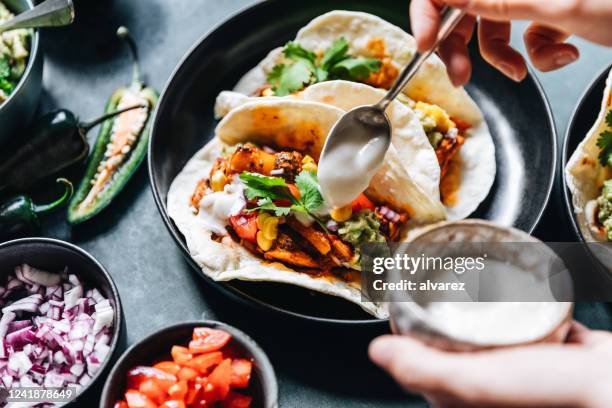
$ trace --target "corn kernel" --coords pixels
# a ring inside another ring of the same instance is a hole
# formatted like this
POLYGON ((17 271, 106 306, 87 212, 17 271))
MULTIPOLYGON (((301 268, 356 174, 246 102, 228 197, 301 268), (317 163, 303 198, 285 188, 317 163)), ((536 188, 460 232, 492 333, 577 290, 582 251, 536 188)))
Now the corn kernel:
POLYGON ((275 96, 275 94, 272 88, 267 88, 262 91, 262 96, 264 97, 268 97, 275 96))
POLYGON ((452 121, 447 113, 443 109, 436 105, 424 103, 425 102, 417 102, 415 109, 419 110, 428 116, 434 119, 437 127, 439 131, 443 133, 447 133, 450 129, 456 127, 456 124, 452 121))
POLYGON ((313 163, 315 163, 315 160, 309 155, 305 155, 302 160, 302 164, 313 163))
POLYGON ((265 224, 265 221, 271 217, 271 216, 269 213, 265 212, 260 212, 257 217, 257 225, 259 230, 262 230, 265 224))
POLYGON ((262 250, 267 251, 272 247, 273 241, 274 240, 266 239, 262 231, 258 231, 256 237, 258 246, 259 246, 262 250))
POLYGON ((308 162, 310 163, 306 163, 302 166, 302 170, 303 170, 316 173, 318 169, 318 165, 313 162, 308 162))
POLYGON ((211 187, 215 192, 219 192, 224 190, 224 187, 227 183, 227 178, 223 172, 221 171, 216 171, 212 176, 210 181, 211 187))
POLYGON ((264 237, 269 240, 275 240, 278 236, 278 228, 279 218, 271 216, 265 220, 263 224, 263 228, 261 228, 261 232, 262 232, 264 237))
POLYGON ((330 214, 333 220, 337 222, 342 222, 346 221, 351 218, 352 213, 352 209, 351 205, 346 205, 348 206, 341 207, 337 207, 332 210, 331 210, 330 214))

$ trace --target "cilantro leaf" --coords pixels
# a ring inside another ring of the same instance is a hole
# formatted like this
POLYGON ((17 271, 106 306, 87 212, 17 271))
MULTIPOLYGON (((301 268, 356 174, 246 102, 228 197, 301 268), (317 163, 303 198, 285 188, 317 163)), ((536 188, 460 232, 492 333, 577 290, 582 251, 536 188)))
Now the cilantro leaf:
POLYGON ((0 57, 0 79, 5 79, 11 76, 11 71, 8 59, 5 57, 0 57))
POLYGON ((311 51, 305 49, 299 44, 295 42, 289 41, 285 46, 283 50, 283 54, 289 59, 294 61, 305 60, 309 62, 314 66, 316 58, 316 54, 311 51))
POLYGON ((326 50, 320 64, 322 68, 327 71, 336 64, 344 59, 348 57, 349 44, 345 38, 341 37, 333 42, 331 46, 326 50))
POLYGON ((264 210, 273 211, 276 216, 285 216, 289 214, 291 209, 290 207, 280 207, 275 204, 270 198, 264 198, 259 200, 258 201, 256 210, 264 210))
POLYGON ((288 187, 284 179, 277 177, 269 177, 256 173, 244 172, 239 175, 241 181, 246 185, 245 194, 248 199, 262 198, 277 199, 281 199, 286 198, 287 194, 290 194, 288 187))
POLYGON ((612 164, 612 131, 606 130, 599 135, 597 142, 597 146, 601 149, 598 157, 601 165, 604 166, 612 164))
POLYGON ((314 74, 314 67, 306 61, 301 59, 290 65, 280 64, 275 66, 267 79, 269 83, 273 86, 273 90, 277 96, 285 96, 303 89, 305 85, 311 84, 314 74))
POLYGON ((14 85, 11 82, 4 78, 0 78, 0 90, 5 91, 3 92, 7 95, 11 94, 14 89, 14 85))
POLYGON ((319 190, 318 182, 315 172, 303 171, 296 177, 296 185, 300 192, 300 201, 303 206, 308 212, 312 212, 319 208, 323 203, 323 198, 319 190))
POLYGON ((353 81, 363 80, 369 77, 372 72, 378 72, 382 66, 382 62, 380 60, 365 58, 346 58, 333 66, 330 70, 331 76, 341 79, 355 80, 353 81))
POLYGON ((607 114, 605 120, 608 127, 612 128, 612 110, 610 110, 607 114))

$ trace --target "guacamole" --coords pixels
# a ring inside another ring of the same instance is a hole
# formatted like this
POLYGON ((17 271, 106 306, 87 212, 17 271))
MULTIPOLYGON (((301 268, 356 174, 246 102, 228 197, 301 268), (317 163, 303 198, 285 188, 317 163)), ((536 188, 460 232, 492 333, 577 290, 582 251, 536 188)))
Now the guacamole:
MULTIPOLYGON (((19 29, 6 32, 0 34, 0 104, 4 102, 13 91, 24 73, 26 67, 29 54, 29 44, 30 30, 19 29)), ((8 20, 14 16, 0 0, 0 23, 8 20)))
POLYGON ((604 182, 601 195, 598 199, 598 207, 599 209, 597 214, 599 223, 605 228, 606 236, 608 241, 612 241, 612 179, 611 179, 604 182))
POLYGON ((356 256, 354 262, 358 261, 360 257, 360 247, 362 244, 376 242, 386 242, 385 236, 380 231, 380 223, 377 218, 375 213, 370 210, 363 210, 358 213, 353 215, 348 221, 341 223, 338 232, 342 240, 349 243, 354 247, 356 256))

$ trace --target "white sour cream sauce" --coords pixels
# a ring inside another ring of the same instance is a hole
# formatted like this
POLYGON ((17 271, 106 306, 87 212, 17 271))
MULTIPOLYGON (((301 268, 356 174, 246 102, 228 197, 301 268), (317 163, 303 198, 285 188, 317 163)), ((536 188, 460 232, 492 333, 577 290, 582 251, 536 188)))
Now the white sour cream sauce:
POLYGON ((226 225, 229 225, 228 220, 231 216, 236 215, 245 207, 246 203, 244 197, 244 186, 242 182, 235 177, 233 181, 225 186, 223 191, 206 194, 201 200, 199 204, 199 211, 197 216, 209 230, 219 235, 227 235, 226 225))
POLYGON ((354 137, 337 142, 332 146, 327 146, 318 165, 318 178, 323 198, 333 207, 342 207, 348 205, 366 189, 381 163, 380 158, 386 153, 386 144, 383 138, 377 137, 372 138, 368 135, 354 135, 354 137))

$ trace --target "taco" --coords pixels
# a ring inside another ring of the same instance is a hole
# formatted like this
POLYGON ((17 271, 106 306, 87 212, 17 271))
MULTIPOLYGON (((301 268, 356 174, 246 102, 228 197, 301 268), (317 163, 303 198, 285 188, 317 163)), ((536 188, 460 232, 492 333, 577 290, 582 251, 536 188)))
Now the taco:
POLYGON ((586 241, 612 241, 612 70, 608 76, 599 115, 595 123, 586 136, 571 156, 566 167, 566 181, 572 195, 572 200, 579 227, 586 241))
POLYGON ((172 183, 167 199, 168 213, 184 236, 193 259, 200 265, 205 274, 218 281, 237 279, 251 281, 271 281, 292 284, 350 300, 376 316, 386 317, 386 309, 383 305, 361 302, 359 261, 361 244, 401 240, 412 225, 434 222, 445 218, 444 206, 421 190, 404 169, 394 148, 389 149, 385 161, 375 175, 369 187, 349 206, 342 209, 330 209, 319 192, 316 173, 319 156, 329 131, 345 111, 331 106, 315 102, 285 99, 269 100, 263 98, 245 104, 233 110, 219 123, 213 139, 192 158, 172 183))
MULTIPOLYGON (((416 50, 415 39, 403 30, 375 16, 362 12, 333 11, 316 18, 298 32, 295 40, 270 52, 267 57, 240 80, 232 93, 226 92, 219 96, 215 110, 219 118, 244 101, 244 96, 273 97, 297 96, 315 84, 339 80, 368 85, 375 88, 388 89, 404 66, 410 61, 416 50)), ((419 134, 425 133, 436 154, 441 181, 427 190, 436 189, 446 207, 449 219, 461 219, 471 214, 486 197, 494 181, 496 170, 494 145, 482 112, 463 88, 453 88, 442 61, 433 54, 405 90, 405 97, 397 99, 413 110, 420 122, 422 130, 419 134)), ((336 93, 334 105, 347 109, 356 106, 341 93, 336 93)), ((329 103, 329 97, 336 90, 332 84, 328 88, 320 84, 325 91, 318 94, 328 99, 319 102, 329 103)), ((414 171, 415 163, 409 160, 401 161, 413 166, 407 169, 416 181, 420 177, 414 171)), ((402 140, 394 141, 396 149, 401 150, 402 140)))

